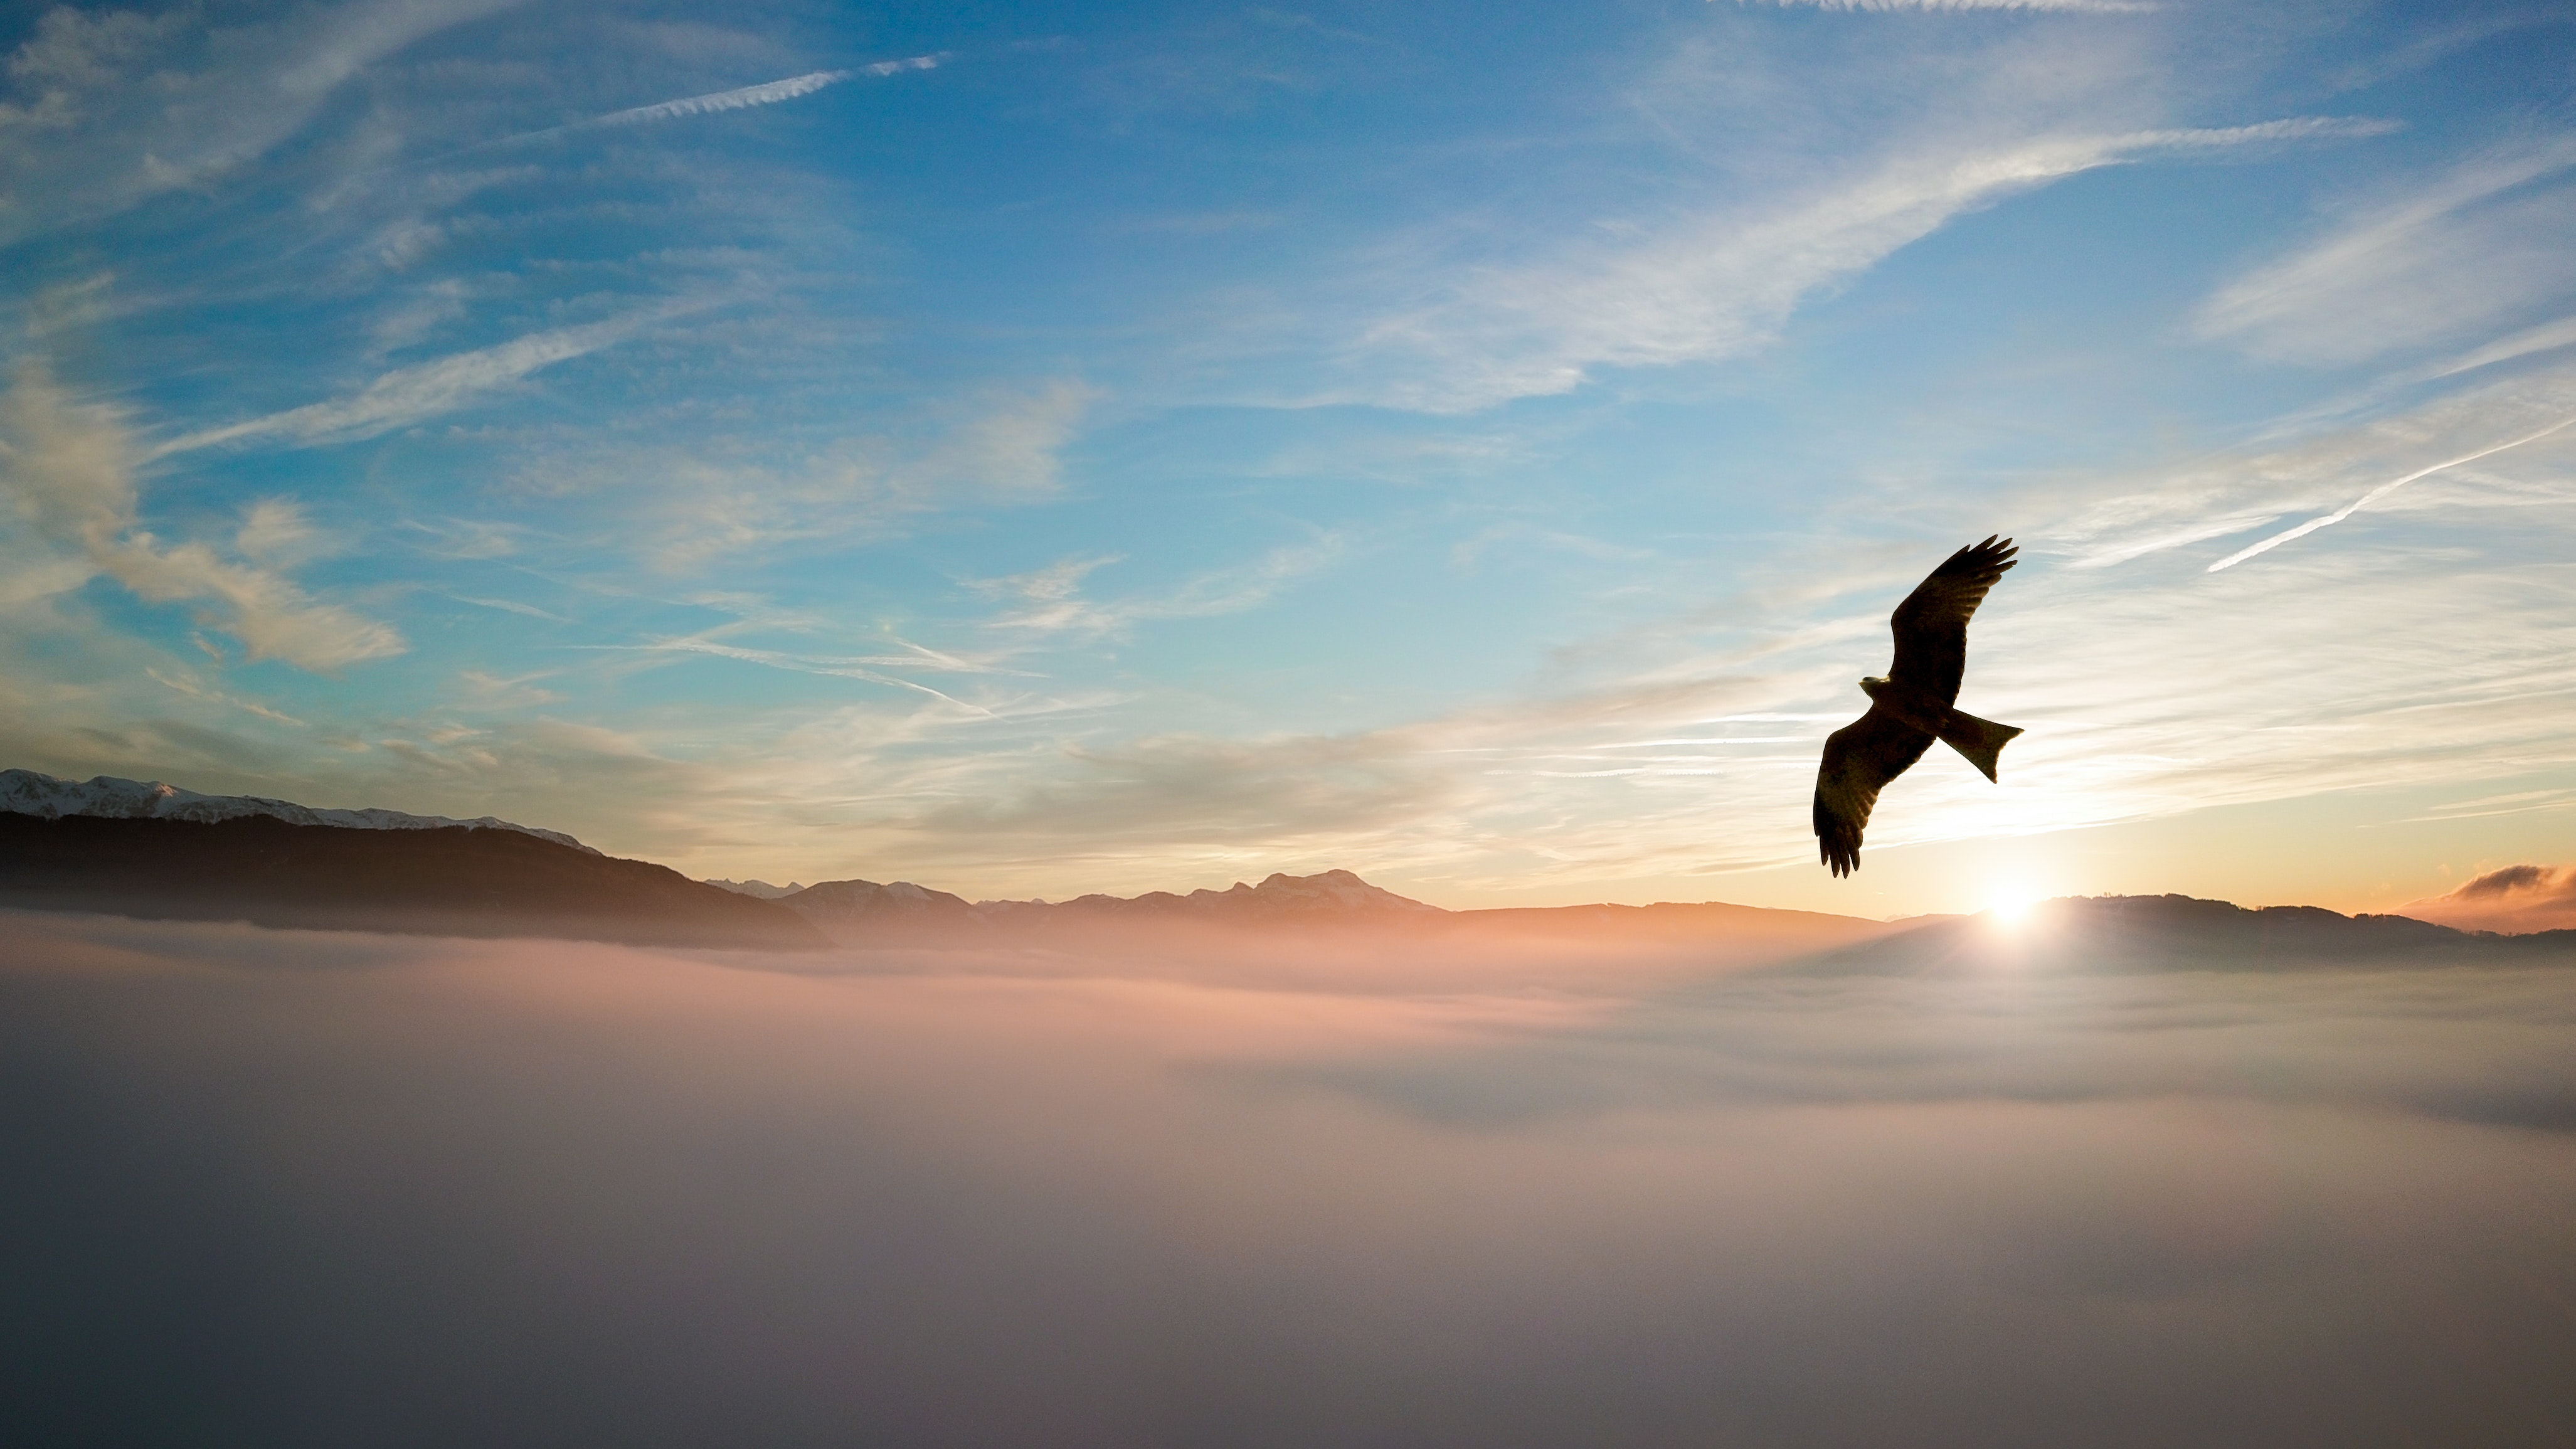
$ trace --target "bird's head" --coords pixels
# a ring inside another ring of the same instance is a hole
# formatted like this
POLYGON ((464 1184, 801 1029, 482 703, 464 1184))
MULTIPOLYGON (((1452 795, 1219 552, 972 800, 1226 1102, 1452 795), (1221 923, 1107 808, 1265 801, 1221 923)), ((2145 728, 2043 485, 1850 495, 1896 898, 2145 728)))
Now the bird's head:
POLYGON ((1888 677, 1878 676, 1865 677, 1859 681, 1859 687, 1871 698, 1876 699, 1882 687, 1886 686, 1891 682, 1888 677))

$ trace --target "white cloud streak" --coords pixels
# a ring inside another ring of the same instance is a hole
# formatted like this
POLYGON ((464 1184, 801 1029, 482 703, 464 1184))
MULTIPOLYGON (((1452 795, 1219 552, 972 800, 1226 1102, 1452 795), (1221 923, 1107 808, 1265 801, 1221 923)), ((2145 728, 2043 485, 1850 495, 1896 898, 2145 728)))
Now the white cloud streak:
POLYGON ((2562 135, 2472 159, 2403 194, 2357 210, 2325 236, 2218 289, 2198 309, 2192 324, 2199 337, 2233 344, 2256 357, 2313 365, 2343 365, 2508 324, 2576 287, 2576 253, 2563 244, 2576 227, 2576 187, 2550 183, 2576 164, 2576 137, 2562 135))
POLYGON ((475 606, 558 623, 572 623, 569 618, 520 601, 452 594, 447 596, 459 602, 475 606))
POLYGON ((731 645, 704 638, 694 637, 662 640, 636 647, 649 651, 693 653, 753 663, 794 672, 852 679, 915 691, 976 715, 990 717, 991 710, 963 701, 934 688, 868 667, 872 664, 900 662, 917 663, 922 661, 907 659, 818 657, 731 645))
POLYGON ((713 301, 695 300, 650 308, 598 322, 525 335, 505 343, 384 373, 355 395, 185 434, 160 444, 150 455, 157 458, 247 439, 283 438, 292 446, 311 446, 362 440, 463 408, 541 369, 607 348, 631 337, 652 324, 714 305, 713 301))
POLYGON ((1511 398, 1569 392, 1600 367, 1660 366, 1740 356, 1769 343, 1800 303, 1867 270, 1954 219, 2018 193, 2091 170, 2166 155, 2218 151, 2258 144, 2361 137, 2386 133, 2393 125, 2366 118, 2301 117, 2231 128, 2146 130, 2113 135, 2052 137, 1945 157, 1896 155, 1865 176, 1758 210, 1715 213, 1639 246, 1579 253, 1544 266, 1477 270, 1439 302, 1381 321, 1363 336, 1354 360, 1393 359, 1398 375, 1379 400, 1431 411, 1469 411, 1511 398))
POLYGON ((1167 595, 1101 601, 1080 597, 1079 579, 1112 559, 1076 559, 996 583, 1019 593, 1029 606, 993 621, 995 627, 1039 633, 1067 633, 1100 636, 1118 635, 1145 621, 1206 617, 1244 611, 1265 604, 1290 582, 1325 568, 1341 558, 1345 545, 1338 535, 1327 535, 1311 542, 1274 549, 1249 565, 1199 574, 1167 595))
POLYGON ((273 722, 299 727, 305 726, 307 722, 266 705, 209 686, 183 672, 147 667, 145 673, 147 677, 180 694, 209 703, 235 708, 273 722))
POLYGON ((2576 316, 2570 316, 2519 331, 2475 349, 2442 365, 2429 374, 2433 378, 2447 377, 2523 357, 2576 345, 2576 316))

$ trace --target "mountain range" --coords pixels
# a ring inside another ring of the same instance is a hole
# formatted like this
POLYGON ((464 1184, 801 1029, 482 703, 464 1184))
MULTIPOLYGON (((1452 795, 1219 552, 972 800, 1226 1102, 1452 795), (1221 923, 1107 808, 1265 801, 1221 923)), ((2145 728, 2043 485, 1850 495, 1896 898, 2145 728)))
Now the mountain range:
MULTIPOLYGON (((1016 947, 1235 953, 1250 941, 1369 953, 1391 944, 1419 958, 1499 964, 1516 954, 1658 960, 1677 968, 1771 968, 1830 974, 1949 974, 1995 970, 2258 970, 2483 963, 2576 963, 2576 929, 2503 936, 2397 915, 2350 916, 2311 907, 2248 908, 2181 896, 2070 898, 2044 903, 2013 925, 1988 916, 1883 920, 1708 902, 1451 911, 1384 890, 1343 869, 1177 893, 979 902, 905 881, 838 880, 806 885, 691 880, 661 865, 606 856, 570 836, 488 817, 460 820, 377 809, 318 809, 263 797, 215 796, 108 776, 78 783, 26 770, 0 771, 0 907, 253 922, 260 925, 478 936, 524 935, 648 944, 772 949, 1016 947)), ((2502 871, 2463 887, 2464 899, 2529 892, 2523 875, 2502 871)))
MULTIPOLYGON (((1052 904, 1042 900, 969 900, 908 882, 832 881, 785 891, 769 899, 800 913, 840 944, 859 946, 1028 943, 1100 946, 1133 942, 1142 932, 1165 940, 1294 934, 1312 940, 1392 936, 1423 946, 1509 941, 1516 944, 1585 942, 1632 951, 1679 950, 1742 964, 1857 943, 1920 924, 1710 902, 1450 911, 1382 889, 1345 869, 1301 877, 1276 872, 1256 884, 1237 882, 1227 889, 1147 893, 1130 899, 1095 893, 1052 904)), ((764 882, 727 883, 732 890, 761 889, 764 882)))
POLYGON ((0 908, 79 911, 150 918, 236 919, 269 926, 476 936, 540 936, 656 945, 812 949, 828 943, 802 916, 781 907, 717 889, 655 864, 608 857, 569 836, 488 818, 468 822, 379 810, 320 810, 258 797, 205 796, 159 784, 104 777, 77 783, 23 770, 0 771, 0 908))
POLYGON ((1094 894, 1059 903, 999 900, 976 902, 907 882, 836 881, 797 888, 775 897, 843 945, 876 946, 1036 942, 1099 944, 1146 928, 1209 935, 1298 931, 1313 935, 1397 937, 1421 947, 1550 939, 1637 948, 1680 947, 1707 964, 1769 965, 1810 974, 1949 974, 2007 969, 2044 971, 2265 970, 2576 961, 2576 929, 2510 936, 2463 930, 2398 915, 2345 915, 2313 906, 2244 907, 2180 895, 2075 897, 2039 903, 2019 918, 1937 916, 1888 921, 1713 903, 1450 911, 1396 895, 1341 869, 1304 878, 1274 873, 1257 885, 1121 898, 1094 894))
POLYGON ((209 823, 256 817, 296 824, 372 830, 468 829, 518 832, 593 855, 601 853, 569 835, 485 816, 470 820, 416 815, 384 809, 326 809, 257 796, 210 796, 164 784, 104 776, 78 782, 23 769, 0 770, 0 812, 54 819, 66 817, 173 820, 209 823))

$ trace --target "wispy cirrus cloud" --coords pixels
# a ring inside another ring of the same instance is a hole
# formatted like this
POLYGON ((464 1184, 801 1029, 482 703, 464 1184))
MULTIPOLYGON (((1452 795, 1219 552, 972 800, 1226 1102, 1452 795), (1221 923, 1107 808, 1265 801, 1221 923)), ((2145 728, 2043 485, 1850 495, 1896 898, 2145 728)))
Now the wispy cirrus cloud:
POLYGON ((977 715, 990 715, 989 710, 918 682, 885 672, 884 665, 977 674, 1000 672, 994 666, 969 661, 935 651, 919 650, 899 655, 828 656, 734 645, 703 635, 654 640, 640 645, 592 646, 664 654, 695 654, 741 661, 801 673, 858 680, 917 692, 977 715))
POLYGON ((1146 621, 1213 616, 1244 611, 1266 603, 1291 582, 1328 567, 1345 553, 1345 540, 1329 533, 1308 542, 1273 549, 1248 565, 1199 573, 1168 593, 1106 600, 1083 598, 1078 585, 1092 570, 1118 561, 1114 558, 1069 559, 1028 574, 974 583, 984 593, 1018 597, 1023 605, 992 621, 992 627, 1040 634, 1119 635, 1146 621))
POLYGON ((660 322, 716 305, 711 299, 692 299, 646 308, 601 321, 525 335, 497 345, 386 372, 353 395, 180 435, 158 445, 150 456, 158 458, 247 439, 278 438, 293 446, 313 446, 361 440, 461 409, 544 368, 614 346, 660 322))
POLYGON ((465 604, 557 623, 569 623, 573 621, 564 616, 521 601, 452 594, 447 596, 465 604))
POLYGON ((488 710, 523 710, 562 702, 566 696, 540 686, 535 681, 553 677, 552 672, 542 671, 507 677, 480 670, 463 670, 456 676, 465 700, 471 707, 488 710))
POLYGON ((1039 569, 998 579, 968 581, 969 587, 989 596, 1015 597, 1035 605, 1050 605, 1076 597, 1085 578, 1095 570, 1123 561, 1120 555, 1065 558, 1039 569))
POLYGON ((2354 207, 2321 237, 2222 286, 2200 305, 2191 322, 2196 334, 2266 359, 2324 366, 2361 362, 2396 351, 2488 332, 2576 289, 2576 255, 2563 242, 2576 228, 2576 185, 2567 180, 2576 163, 2576 136, 2555 135, 2470 158, 2408 190, 2354 207))
POLYGON ((355 75, 433 34, 509 9, 520 0, 360 0, 350 4, 297 6, 264 19, 223 23, 197 7, 175 7, 156 16, 116 10, 92 12, 61 4, 47 11, 5 66, 13 99, 0 103, 0 142, 13 150, 11 185, 0 196, 0 241, 117 212, 151 197, 222 174, 270 152, 304 127, 331 96, 355 75))
POLYGON ((924 514, 953 507, 1023 505, 1057 496, 1063 484, 1063 451, 1079 435, 1100 391, 1073 379, 1057 379, 1026 388, 982 390, 972 401, 929 410, 928 424, 835 438, 799 458, 777 460, 775 444, 765 439, 729 439, 745 457, 723 458, 705 444, 675 456, 667 449, 640 461, 619 460, 612 470, 622 479, 658 475, 671 483, 652 522, 659 536, 651 557, 664 571, 687 572, 782 545, 897 534, 924 514))
POLYGON ((2429 375, 2434 378, 2448 377, 2509 361, 2576 345, 2576 315, 2521 330, 2478 347, 2437 367, 2429 375))
POLYGON ((1437 300, 1374 323, 1353 350, 1354 365, 1393 373, 1379 400, 1432 411, 1468 411, 1512 398, 1569 392, 1600 367, 1660 366, 1741 356, 1771 342, 1799 304, 1852 278, 1959 217, 2025 191, 2102 167, 2258 145, 2374 136, 2393 129, 2392 123, 2364 118, 2297 117, 2238 127, 2056 136, 1941 155, 1895 155, 1857 178, 1749 210, 1731 208, 1671 227, 1645 242, 1617 247, 1589 246, 1536 266, 1475 268, 1437 300))
POLYGON ((147 667, 144 674, 153 681, 190 698, 239 710, 270 721, 302 728, 307 722, 252 699, 242 697, 209 685, 188 671, 147 667))

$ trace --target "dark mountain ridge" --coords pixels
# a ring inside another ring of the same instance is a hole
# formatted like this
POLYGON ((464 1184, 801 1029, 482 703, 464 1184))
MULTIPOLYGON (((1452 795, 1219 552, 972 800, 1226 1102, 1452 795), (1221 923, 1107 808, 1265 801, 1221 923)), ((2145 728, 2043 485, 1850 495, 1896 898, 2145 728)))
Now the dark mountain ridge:
POLYGON ((1459 915, 1370 885, 1348 870, 1330 870, 1307 878, 1275 873, 1256 886, 1238 882, 1226 891, 1149 892, 1130 899, 1094 893, 1062 902, 995 900, 977 902, 909 882, 880 883, 857 879, 823 882, 776 897, 780 904, 805 916, 841 939, 853 942, 908 942, 964 935, 1024 935, 1105 926, 1166 925, 1233 927, 1308 926, 1383 926, 1459 915))
POLYGON ((461 826, 394 830, 297 823, 259 814, 212 821, 67 815, 57 818, 0 812, 0 908, 93 912, 147 918, 242 920, 265 926, 476 936, 538 936, 655 945, 813 949, 829 944, 803 917, 780 906, 714 888, 652 863, 619 859, 522 831, 461 826))
POLYGON ((1041 900, 973 900, 906 881, 829 880, 772 898, 848 939, 894 940, 979 932, 1001 935, 1043 933, 1100 925, 1177 924, 1217 927, 1397 930, 1417 935, 1492 932, 1541 935, 1684 940, 1737 931, 1790 926, 1818 931, 1854 926, 1874 935, 1902 927, 1861 918, 1709 902, 1449 910, 1388 892, 1343 869, 1301 877, 1276 872, 1256 885, 1238 882, 1226 890, 1154 891, 1127 898, 1094 893, 1055 903, 1041 900))

